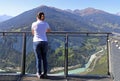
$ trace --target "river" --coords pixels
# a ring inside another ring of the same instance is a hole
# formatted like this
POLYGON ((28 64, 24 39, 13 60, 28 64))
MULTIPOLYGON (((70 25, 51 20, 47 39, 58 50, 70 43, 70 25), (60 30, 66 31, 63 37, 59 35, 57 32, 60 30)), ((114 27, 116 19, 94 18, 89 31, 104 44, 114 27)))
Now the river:
MULTIPOLYGON (((85 67, 81 68, 79 68, 71 70, 68 71, 68 74, 74 74, 81 73, 85 71, 86 71, 86 70, 90 65, 94 59, 95 59, 97 54, 103 51, 103 49, 101 50, 96 53, 92 54, 87 64, 85 64, 85 67)), ((59 72, 61 73, 56 73, 62 75, 65 73, 63 72, 59 72)))

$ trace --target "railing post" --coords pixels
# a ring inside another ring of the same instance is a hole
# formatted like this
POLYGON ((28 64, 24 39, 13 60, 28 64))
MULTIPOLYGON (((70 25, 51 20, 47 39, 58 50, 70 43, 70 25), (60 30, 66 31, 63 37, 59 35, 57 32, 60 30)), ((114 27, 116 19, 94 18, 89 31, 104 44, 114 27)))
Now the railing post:
POLYGON ((25 67, 26 55, 26 33, 23 33, 23 38, 22 51, 22 60, 21 64, 22 62, 21 70, 21 74, 24 75, 25 75, 25 67))
POLYGON ((109 32, 107 35, 107 56, 108 60, 107 58, 108 66, 108 75, 110 75, 110 45, 109 36, 109 32))
POLYGON ((68 75, 68 34, 66 34, 65 41, 65 61, 64 74, 66 78, 68 75))

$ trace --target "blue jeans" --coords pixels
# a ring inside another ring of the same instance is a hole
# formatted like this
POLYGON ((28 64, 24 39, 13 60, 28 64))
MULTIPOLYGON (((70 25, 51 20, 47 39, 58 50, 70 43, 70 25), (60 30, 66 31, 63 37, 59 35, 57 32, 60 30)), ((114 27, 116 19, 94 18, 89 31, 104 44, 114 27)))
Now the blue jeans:
POLYGON ((43 63, 43 67, 44 73, 42 74, 47 74, 47 54, 48 46, 48 42, 46 41, 39 41, 37 42, 33 42, 33 47, 36 59, 36 68, 38 73, 41 74, 42 70, 41 72, 41 60, 43 63))

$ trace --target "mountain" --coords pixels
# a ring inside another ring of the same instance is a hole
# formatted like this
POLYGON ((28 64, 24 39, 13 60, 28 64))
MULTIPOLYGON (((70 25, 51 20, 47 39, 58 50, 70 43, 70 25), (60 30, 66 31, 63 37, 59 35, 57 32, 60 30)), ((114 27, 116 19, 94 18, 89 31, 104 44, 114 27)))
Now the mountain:
POLYGON ((53 31, 89 31, 94 30, 94 31, 98 29, 94 28, 86 23, 87 22, 82 20, 84 19, 80 16, 73 13, 71 13, 67 11, 59 9, 52 7, 45 6, 41 6, 36 8, 35 8, 31 10, 25 12, 7 21, 0 23, 0 31, 9 31, 9 29, 12 29, 14 32, 15 28, 17 31, 30 31, 32 22, 36 21, 36 15, 39 11, 43 11, 46 15, 46 20, 50 25, 50 26, 53 31))
POLYGON ((85 16, 95 14, 102 13, 100 14, 105 13, 104 11, 92 8, 88 8, 81 10, 77 9, 73 11, 75 13, 81 16, 85 16))
POLYGON ((4 15, 0 15, 0 22, 6 21, 7 20, 11 18, 12 18, 12 16, 4 15))
POLYGON ((120 16, 113 14, 111 14, 107 12, 100 10, 92 8, 85 8, 87 9, 79 10, 74 10, 73 12, 76 14, 81 16, 84 20, 85 21, 90 23, 88 24, 96 28, 100 28, 98 29, 102 31, 105 32, 103 31, 108 32, 115 32, 120 33, 120 16))
POLYGON ((21 14, 8 20, 1 23, 0 24, 0 31, 29 31, 31 30, 31 26, 32 22, 36 21, 36 16, 37 12, 42 11, 44 12, 46 16, 46 20, 50 25, 51 29, 54 31, 78 31, 82 32, 86 31, 91 32, 115 32, 120 33, 120 16, 113 14, 111 14, 107 12, 97 9, 92 8, 88 8, 81 10, 78 9, 74 10, 66 9, 68 10, 63 10, 53 7, 43 6, 39 6, 39 7, 32 9, 21 14))

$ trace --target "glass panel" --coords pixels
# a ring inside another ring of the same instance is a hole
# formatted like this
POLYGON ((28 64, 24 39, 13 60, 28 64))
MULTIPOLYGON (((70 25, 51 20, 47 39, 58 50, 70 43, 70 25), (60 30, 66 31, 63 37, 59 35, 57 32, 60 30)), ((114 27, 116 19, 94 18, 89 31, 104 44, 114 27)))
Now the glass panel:
POLYGON ((16 33, 12 34, 7 33, 7 35, 3 35, 3 37, 1 34, 0 39, 0 73, 20 73, 21 67, 20 69, 21 65, 21 61, 22 49, 22 35, 18 34, 18 36, 16 33))
POLYGON ((64 54, 65 46, 64 48, 65 42, 65 36, 63 35, 49 35, 48 40, 49 46, 48 59, 49 73, 52 74, 62 74, 63 76, 64 72, 64 54))
MULTIPOLYGON (((51 34, 53 35, 48 35, 48 52, 47 56, 48 62, 48 73, 51 74, 64 74, 64 46, 65 36, 63 35, 55 35, 51 34)), ((26 54, 27 52, 26 57, 27 55, 26 60, 26 73, 36 73, 36 70, 35 57, 33 50, 32 41, 32 36, 27 36, 27 43, 26 54)))
POLYGON ((26 40, 26 66, 25 70, 26 68, 26 73, 32 73, 32 74, 36 72, 35 69, 36 71, 35 64, 35 57, 34 53, 33 48, 32 35, 27 34, 26 37, 27 35, 26 40))
POLYGON ((69 44, 68 48, 69 46, 68 51, 68 66, 69 70, 68 74, 94 74, 107 75, 108 71, 107 62, 107 58, 106 43, 106 37, 98 36, 78 36, 74 35, 76 36, 69 36, 69 43, 67 44, 69 44))

